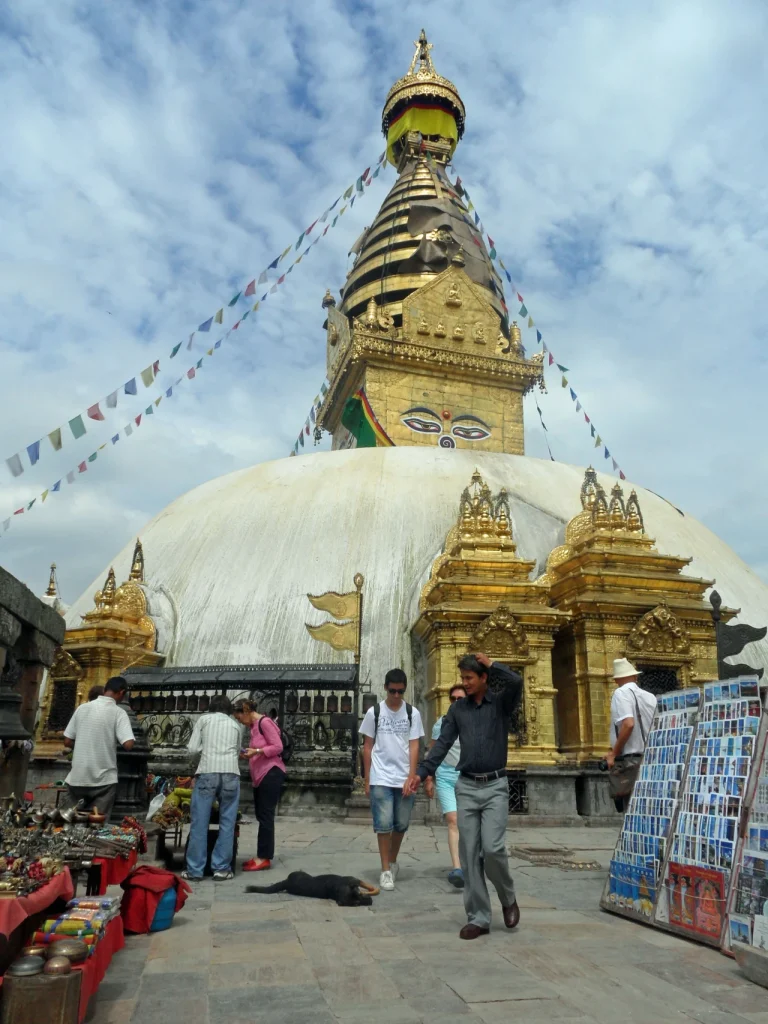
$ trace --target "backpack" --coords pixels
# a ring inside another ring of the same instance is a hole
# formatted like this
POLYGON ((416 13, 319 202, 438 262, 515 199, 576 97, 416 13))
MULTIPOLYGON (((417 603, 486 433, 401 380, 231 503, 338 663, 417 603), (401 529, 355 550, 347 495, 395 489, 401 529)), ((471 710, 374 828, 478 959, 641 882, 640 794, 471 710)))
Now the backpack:
MULTIPOLYGON (((374 738, 374 744, 377 736, 380 713, 380 704, 378 701, 374 706, 374 721, 375 725, 374 738)), ((406 702, 405 704, 409 727, 409 736, 412 724, 413 708, 411 705, 406 702)))
MULTIPOLYGON (((282 728, 277 720, 270 719, 278 729, 283 746, 282 752, 280 756, 284 764, 289 763, 292 758, 294 750, 294 741, 282 728)), ((259 732, 264 735, 260 725, 261 719, 259 719, 257 723, 259 727, 259 732)))

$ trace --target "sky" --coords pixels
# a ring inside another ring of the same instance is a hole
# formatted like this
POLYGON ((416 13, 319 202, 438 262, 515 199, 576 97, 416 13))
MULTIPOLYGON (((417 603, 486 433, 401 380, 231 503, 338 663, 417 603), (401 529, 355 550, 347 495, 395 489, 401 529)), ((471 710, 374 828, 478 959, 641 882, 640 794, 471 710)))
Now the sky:
MULTIPOLYGON (((768 583, 768 540, 764 526, 768 474, 764 414, 768 288, 768 131, 763 107, 768 88, 768 9, 761 0, 602 3, 595 0, 360 2, 317 0, 272 5, 236 0, 165 0, 125 3, 23 0, 0 10, 0 224, 0 523, 35 497, 37 502, 0 534, 0 564, 41 594, 54 560, 64 601, 72 602, 114 555, 175 497, 214 477, 289 453, 325 376, 322 294, 340 288, 351 265, 347 251, 382 203, 396 175, 390 166, 292 273, 286 284, 129 437, 109 440, 194 364, 248 306, 226 304, 381 154, 380 113, 389 86, 407 69, 420 28, 427 29, 437 70, 456 82, 467 109, 466 133, 453 162, 546 340, 608 447, 631 480, 661 494, 717 532, 768 583), (153 387, 106 410, 104 398, 158 358, 162 367, 153 387), (107 418, 75 442, 65 424, 98 400, 107 418), (14 479, 3 461, 42 437, 40 461, 14 479), (43 504, 38 496, 106 442, 96 461, 43 504), (222 305, 228 311, 220 333, 187 337, 222 305), (62 424, 64 449, 55 453, 45 436, 62 424)), ((539 402, 557 461, 607 468, 557 373, 539 402)), ((526 453, 549 457, 536 408, 526 399, 526 453)))

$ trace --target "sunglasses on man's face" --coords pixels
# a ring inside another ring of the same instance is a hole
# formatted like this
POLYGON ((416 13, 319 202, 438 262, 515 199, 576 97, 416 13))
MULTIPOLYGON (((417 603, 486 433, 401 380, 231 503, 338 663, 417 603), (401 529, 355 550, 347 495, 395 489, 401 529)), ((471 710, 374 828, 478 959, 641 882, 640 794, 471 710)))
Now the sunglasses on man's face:
POLYGON ((397 695, 402 696, 405 692, 405 688, 395 688, 389 687, 388 692, 393 695, 397 695))

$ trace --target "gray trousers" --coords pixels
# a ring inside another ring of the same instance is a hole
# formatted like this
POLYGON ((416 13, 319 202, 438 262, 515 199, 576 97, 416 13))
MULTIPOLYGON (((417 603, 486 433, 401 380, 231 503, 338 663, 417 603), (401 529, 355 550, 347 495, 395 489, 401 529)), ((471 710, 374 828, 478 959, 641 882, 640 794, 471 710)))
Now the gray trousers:
POLYGON ((491 881, 504 908, 515 903, 514 885, 509 869, 506 839, 509 794, 507 777, 487 782, 475 782, 461 775, 456 783, 460 859, 465 881, 464 903, 469 923, 489 929, 491 920, 491 906, 485 876, 491 881))
POLYGON ((82 810, 91 811, 94 807, 105 816, 108 824, 116 797, 117 789, 117 784, 99 787, 89 787, 67 785, 72 806, 82 800, 86 801, 82 810))

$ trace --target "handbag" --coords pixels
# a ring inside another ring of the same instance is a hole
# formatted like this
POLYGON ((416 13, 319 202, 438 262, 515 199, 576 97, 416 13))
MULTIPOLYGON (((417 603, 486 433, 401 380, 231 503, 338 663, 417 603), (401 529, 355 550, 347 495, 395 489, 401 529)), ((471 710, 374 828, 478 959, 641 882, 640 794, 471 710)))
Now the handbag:
MULTIPOLYGON (((631 794, 638 776, 643 754, 630 754, 615 760, 613 765, 609 770, 609 787, 612 798, 628 798, 631 794)), ((634 700, 644 748, 646 744, 646 736, 636 695, 633 691, 634 700)))

